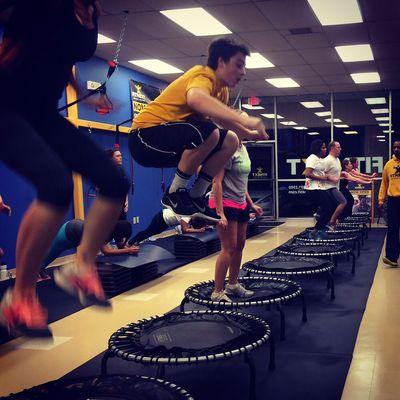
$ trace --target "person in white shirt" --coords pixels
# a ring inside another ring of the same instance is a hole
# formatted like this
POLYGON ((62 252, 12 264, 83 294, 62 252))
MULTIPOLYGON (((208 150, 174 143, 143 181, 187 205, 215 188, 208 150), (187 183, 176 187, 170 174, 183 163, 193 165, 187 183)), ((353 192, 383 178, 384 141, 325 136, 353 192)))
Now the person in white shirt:
POLYGON ((329 176, 329 178, 324 184, 329 194, 333 198, 337 205, 330 219, 330 221, 327 227, 330 230, 334 230, 338 219, 341 214, 345 208, 347 203, 346 199, 339 189, 339 184, 342 170, 342 166, 339 158, 341 151, 341 147, 339 142, 334 141, 329 143, 328 148, 329 154, 324 160, 325 174, 329 176))
POLYGON ((324 158, 327 151, 327 145, 320 139, 316 139, 311 143, 310 150, 310 155, 306 161, 306 168, 304 173, 306 177, 305 184, 305 189, 315 209, 319 209, 320 214, 315 226, 314 235, 318 232, 321 236, 336 206, 336 204, 328 194, 325 185, 329 178, 325 173, 324 158))

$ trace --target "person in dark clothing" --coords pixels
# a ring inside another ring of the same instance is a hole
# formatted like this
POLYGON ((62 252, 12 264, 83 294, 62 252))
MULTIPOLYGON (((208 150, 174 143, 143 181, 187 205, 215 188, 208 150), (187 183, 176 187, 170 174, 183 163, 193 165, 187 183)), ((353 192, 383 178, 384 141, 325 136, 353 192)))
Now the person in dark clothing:
POLYGON ((39 1, 17 0, 5 28, 3 39, 0 48, 0 140, 0 160, 30 182, 37 189, 37 199, 32 203, 21 221, 16 248, 16 266, 17 274, 15 286, 5 294, 0 306, 0 319, 12 333, 21 333, 32 336, 52 336, 47 324, 47 312, 40 304, 36 295, 36 279, 43 260, 65 216, 72 196, 73 184, 71 172, 76 171, 99 187, 99 193, 86 219, 84 233, 77 254, 77 269, 64 274, 61 283, 64 289, 72 291, 82 299, 90 299, 99 305, 109 306, 97 274, 95 259, 97 252, 109 235, 121 210, 129 185, 123 173, 87 135, 78 130, 58 113, 58 101, 71 76, 72 68, 76 62, 86 60, 94 54, 97 43, 97 19, 100 11, 98 2, 94 0, 45 0, 39 1))

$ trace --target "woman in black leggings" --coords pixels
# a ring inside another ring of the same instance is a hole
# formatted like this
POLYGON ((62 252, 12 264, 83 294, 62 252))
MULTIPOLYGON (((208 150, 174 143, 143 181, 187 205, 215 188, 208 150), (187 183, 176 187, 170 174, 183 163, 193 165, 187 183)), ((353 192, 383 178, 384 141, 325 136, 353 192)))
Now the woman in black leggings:
POLYGON ((76 171, 94 183, 99 189, 100 193, 90 210, 85 223, 85 230, 77 254, 77 270, 64 271, 59 281, 62 286, 84 299, 91 299, 101 305, 108 305, 97 274, 95 260, 96 254, 109 235, 121 210, 129 186, 122 171, 82 132, 57 113, 58 101, 70 78, 73 65, 78 61, 85 61, 94 54, 97 43, 97 18, 99 14, 99 3, 95 0, 17 0, 4 32, 3 42, 0 47, 0 141, 0 159, 35 186, 38 198, 30 205, 21 222, 16 247, 16 262, 17 276, 14 289, 6 293, 0 306, 0 319, 11 331, 33 336, 52 336, 47 324, 46 312, 36 298, 36 278, 42 262, 63 220, 72 196, 73 186, 71 172, 76 171))

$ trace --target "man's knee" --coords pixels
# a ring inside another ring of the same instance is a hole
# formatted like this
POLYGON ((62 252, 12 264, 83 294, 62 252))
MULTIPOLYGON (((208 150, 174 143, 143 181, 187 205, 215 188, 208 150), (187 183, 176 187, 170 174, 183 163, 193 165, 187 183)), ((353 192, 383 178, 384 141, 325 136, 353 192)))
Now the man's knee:
POLYGON ((239 145, 239 139, 235 133, 231 131, 228 131, 226 134, 222 148, 231 150, 233 153, 238 149, 239 145))

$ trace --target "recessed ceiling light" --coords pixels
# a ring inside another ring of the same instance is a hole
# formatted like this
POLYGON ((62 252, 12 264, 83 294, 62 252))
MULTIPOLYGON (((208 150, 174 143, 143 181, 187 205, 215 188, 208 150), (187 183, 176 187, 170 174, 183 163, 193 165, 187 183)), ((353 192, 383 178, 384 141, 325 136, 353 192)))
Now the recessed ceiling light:
POLYGON ((261 54, 256 52, 253 52, 249 54, 251 55, 246 57, 246 67, 247 69, 268 68, 274 67, 274 64, 273 64, 262 55, 261 54))
POLYGON ((309 108, 317 108, 324 107, 324 105, 319 102, 315 101, 310 101, 308 102, 300 102, 304 107, 309 108))
POLYGON ((386 138, 386 136, 384 135, 378 135, 375 137, 380 138, 386 138))
POLYGON ((167 9, 159 12, 171 20, 196 36, 205 36, 227 34, 231 34, 232 32, 215 18, 204 9, 200 7, 191 8, 168 10, 167 9))
POLYGON ((380 76, 378 72, 366 72, 362 73, 352 73, 351 76, 355 83, 359 84, 372 83, 377 83, 381 82, 380 76))
POLYGON ((389 121, 390 118, 387 116, 383 117, 376 117, 375 119, 378 121, 389 121))
POLYGON ((389 109, 387 108, 382 108, 378 109, 371 109, 371 112, 374 114, 380 114, 389 113, 389 109))
POLYGON ((331 115, 331 111, 324 111, 322 112, 315 112, 316 115, 320 117, 329 116, 331 115))
POLYGON ((288 88, 299 87, 300 85, 295 81, 291 78, 273 78, 269 79, 265 79, 267 82, 274 86, 278 88, 288 88))
POLYGON ((292 126, 297 125, 297 123, 293 121, 282 121, 284 122, 280 122, 280 124, 288 126, 292 126))
POLYGON ((374 59, 371 47, 369 44, 360 44, 362 45, 357 45, 335 46, 336 50, 343 62, 353 62, 366 61, 370 61, 374 60, 374 59))
POLYGON ((349 128, 349 125, 343 124, 335 124, 334 126, 337 128, 349 128))
POLYGON ((354 130, 350 131, 344 131, 344 134, 349 135, 354 135, 358 134, 358 132, 354 130))
POLYGON ((143 60, 133 60, 129 61, 129 63, 158 74, 169 74, 182 73, 183 71, 173 66, 158 59, 147 59, 143 60))
POLYGON ((344 24, 359 23, 363 22, 362 16, 358 4, 357 0, 308 0, 309 3, 320 23, 325 26, 330 25, 339 25, 344 24))
POLYGON ((386 99, 383 97, 377 97, 373 98, 365 98, 366 103, 370 105, 381 104, 386 104, 386 99))
POLYGON ((315 135, 319 135, 319 132, 307 132, 307 134, 312 136, 315 135))
POLYGON ((309 128, 302 126, 296 126, 298 127, 294 127, 293 129, 300 130, 306 130, 309 128))
MULTIPOLYGON (((342 122, 342 120, 338 118, 334 118, 333 121, 334 123, 338 123, 342 122)), ((330 118, 324 120, 327 122, 330 123, 332 122, 332 119, 330 118)))
POLYGON ((100 44, 114 43, 116 42, 115 40, 108 37, 99 33, 98 34, 98 38, 97 43, 100 44))
MULTIPOLYGON (((266 118, 270 119, 274 119, 274 117, 275 119, 275 114, 268 114, 262 113, 264 114, 260 114, 266 118)), ((284 119, 284 117, 280 115, 277 115, 277 117, 276 115, 277 119, 284 119)))
POLYGON ((250 110, 260 110, 265 108, 261 106, 254 106, 250 104, 242 104, 242 108, 244 108, 250 110))
POLYGON ((389 123, 379 123, 379 126, 386 127, 390 125, 389 123))

